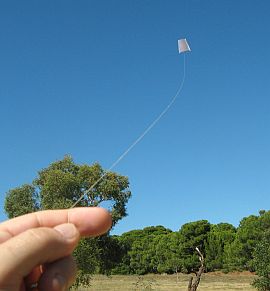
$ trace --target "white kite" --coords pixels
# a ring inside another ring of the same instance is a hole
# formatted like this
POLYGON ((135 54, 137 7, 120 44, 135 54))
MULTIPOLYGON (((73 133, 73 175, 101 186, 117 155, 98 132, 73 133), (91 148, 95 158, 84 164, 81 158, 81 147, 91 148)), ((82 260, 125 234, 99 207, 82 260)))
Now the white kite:
POLYGON ((179 53, 188 52, 186 51, 191 51, 191 50, 188 43, 186 39, 179 39, 178 42, 178 49, 179 53))

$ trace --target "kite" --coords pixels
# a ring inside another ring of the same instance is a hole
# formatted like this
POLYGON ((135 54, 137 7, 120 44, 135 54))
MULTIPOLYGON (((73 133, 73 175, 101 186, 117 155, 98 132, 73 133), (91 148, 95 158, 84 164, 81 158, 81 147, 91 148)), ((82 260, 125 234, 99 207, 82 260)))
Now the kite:
MULTIPOLYGON (((108 170, 104 171, 104 172, 100 177, 100 178, 95 181, 89 189, 85 191, 81 197, 71 206, 71 208, 75 207, 89 192, 93 190, 98 183, 103 180, 106 175, 128 154, 132 148, 134 148, 146 135, 160 120, 168 111, 175 101, 181 92, 182 91, 185 80, 186 69, 184 68, 186 67, 185 60, 185 53, 184 56, 184 60, 183 64, 184 64, 182 81, 181 82, 179 87, 176 93, 168 104, 163 110, 151 123, 134 142, 126 149, 114 163, 110 166, 108 170)), ((191 50, 188 43, 186 39, 182 39, 178 39, 178 48, 179 54, 184 53, 191 51, 191 50)))
POLYGON ((178 49, 179 53, 188 52, 186 51, 191 51, 191 50, 188 43, 186 39, 179 39, 178 42, 178 49))

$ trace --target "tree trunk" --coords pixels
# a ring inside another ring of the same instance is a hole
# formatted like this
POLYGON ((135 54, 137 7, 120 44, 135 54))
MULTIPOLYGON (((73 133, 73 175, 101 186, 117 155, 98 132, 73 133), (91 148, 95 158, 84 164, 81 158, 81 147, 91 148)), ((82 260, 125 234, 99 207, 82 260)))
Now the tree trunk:
POLYGON ((193 278, 192 275, 189 280, 188 289, 188 291, 191 291, 193 278))
POLYGON ((205 268, 204 265, 204 258, 202 254, 198 248, 196 246, 196 251, 198 252, 199 258, 201 265, 197 273, 196 274, 194 281, 193 282, 193 277, 190 278, 188 286, 188 291, 196 291, 198 286, 200 282, 201 276, 203 273, 205 268))

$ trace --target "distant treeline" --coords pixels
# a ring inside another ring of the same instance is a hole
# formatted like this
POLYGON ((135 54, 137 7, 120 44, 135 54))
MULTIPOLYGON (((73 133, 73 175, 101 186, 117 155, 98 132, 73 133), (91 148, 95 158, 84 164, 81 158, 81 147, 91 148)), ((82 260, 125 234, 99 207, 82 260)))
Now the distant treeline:
POLYGON ((212 271, 220 270, 225 272, 237 270, 241 271, 244 270, 254 271, 253 260, 253 254, 256 244, 261 241, 264 236, 270 230, 270 211, 261 210, 258 216, 253 215, 243 218, 237 228, 228 223, 211 224, 206 220, 201 220, 184 224, 179 231, 174 232, 162 226, 153 226, 147 227, 141 230, 133 230, 125 233, 119 236, 111 236, 106 238, 106 251, 102 250, 104 262, 106 267, 103 271, 113 274, 132 274, 163 273, 171 274, 177 272, 189 273, 197 270, 201 266, 194 248, 197 247, 202 251, 205 257, 207 272, 212 271))

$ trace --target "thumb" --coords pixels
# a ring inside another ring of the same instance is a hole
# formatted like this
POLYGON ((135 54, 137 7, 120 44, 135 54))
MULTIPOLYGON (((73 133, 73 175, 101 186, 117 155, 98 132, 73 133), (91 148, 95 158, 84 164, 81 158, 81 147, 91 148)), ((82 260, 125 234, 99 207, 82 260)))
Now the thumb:
POLYGON ((80 237, 79 232, 73 224, 63 224, 55 227, 54 229, 46 227, 30 229, 8 240, 0 245, 1 260, 0 271, 0 289, 6 287, 11 287, 11 283, 13 288, 9 290, 18 290, 22 280, 26 276, 32 271, 34 267, 47 263, 49 263, 71 254, 78 242, 80 237))

